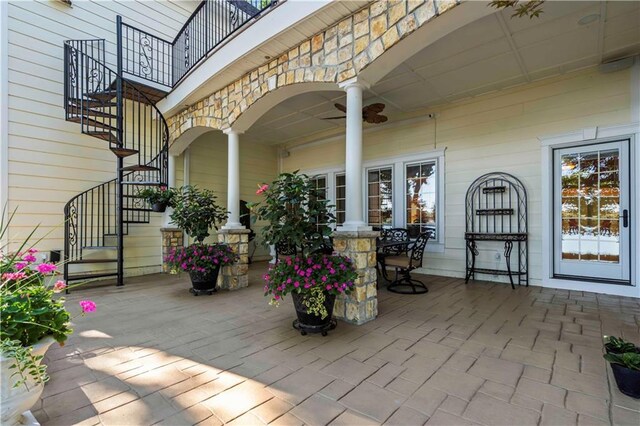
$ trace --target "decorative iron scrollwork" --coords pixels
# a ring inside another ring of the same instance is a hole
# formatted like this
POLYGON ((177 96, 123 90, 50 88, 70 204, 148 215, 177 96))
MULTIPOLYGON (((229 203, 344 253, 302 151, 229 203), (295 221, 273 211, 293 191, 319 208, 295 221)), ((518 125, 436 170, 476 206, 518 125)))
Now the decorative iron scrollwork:
POLYGON ((69 232, 68 239, 69 248, 74 248, 77 244, 77 232, 78 216, 77 209, 75 203, 72 203, 69 207, 69 214, 67 219, 69 232))
POLYGON ((146 76, 150 76, 152 72, 152 60, 151 58, 152 54, 152 50, 151 41, 147 35, 143 33, 140 33, 140 38, 139 42, 140 48, 140 56, 139 63, 141 72, 146 76))
POLYGON ((185 65, 186 69, 188 69, 190 65, 190 51, 189 53, 190 45, 190 33, 189 28, 186 28, 184 32, 184 43, 185 47, 184 52, 185 65))
POLYGON ((87 81, 87 85, 90 92, 97 92, 102 91, 103 87, 102 88, 103 78, 103 72, 99 69, 97 64, 94 64, 94 67, 88 71, 87 81))

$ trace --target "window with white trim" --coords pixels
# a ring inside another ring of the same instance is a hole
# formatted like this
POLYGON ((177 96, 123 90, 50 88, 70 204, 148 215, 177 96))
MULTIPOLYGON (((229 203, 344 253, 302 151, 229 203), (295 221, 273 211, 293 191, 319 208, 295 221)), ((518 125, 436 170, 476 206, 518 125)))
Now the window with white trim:
POLYGON ((389 228, 393 227, 393 169, 390 165, 385 167, 371 168, 367 170, 367 216, 369 225, 378 228, 389 228))
MULTIPOLYGON (((310 178, 311 183, 314 185, 318 199, 322 200, 326 200, 328 198, 327 195, 327 175, 317 175, 310 178)), ((325 223, 320 223, 316 218, 316 226, 319 232, 321 226, 326 225, 325 223)))
POLYGON ((406 210, 405 219, 406 227, 411 238, 415 238, 421 233, 428 231, 433 231, 432 238, 436 239, 437 221, 437 169, 436 160, 413 163, 409 163, 405 165, 405 182, 406 210))
POLYGON ((342 225, 345 221, 346 199, 346 178, 345 173, 335 173, 335 207, 336 225, 338 226, 342 225))

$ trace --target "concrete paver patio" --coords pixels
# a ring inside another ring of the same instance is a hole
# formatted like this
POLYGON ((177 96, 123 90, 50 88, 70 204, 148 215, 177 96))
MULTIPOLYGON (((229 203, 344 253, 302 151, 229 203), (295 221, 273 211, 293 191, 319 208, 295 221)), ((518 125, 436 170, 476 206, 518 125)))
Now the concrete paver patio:
POLYGON ((621 335, 637 343, 640 339, 640 300, 536 287, 512 289, 507 285, 477 281, 466 286, 461 279, 423 276, 431 291, 420 296, 398 295, 379 289, 379 317, 361 327, 342 323, 328 336, 302 336, 290 327, 295 314, 289 301, 275 309, 263 298, 261 278, 267 265, 260 263, 252 265, 249 289, 197 297, 188 294, 188 276, 155 275, 131 279, 124 288, 104 287, 77 290, 67 297, 70 305, 89 298, 98 303, 98 311, 76 321, 74 334, 64 347, 53 346, 46 355, 51 379, 33 413, 45 425, 95 424, 118 425, 262 424, 287 425, 307 424, 362 425, 372 424, 423 425, 509 425, 640 424, 640 402, 618 393, 602 354, 602 334, 621 335))

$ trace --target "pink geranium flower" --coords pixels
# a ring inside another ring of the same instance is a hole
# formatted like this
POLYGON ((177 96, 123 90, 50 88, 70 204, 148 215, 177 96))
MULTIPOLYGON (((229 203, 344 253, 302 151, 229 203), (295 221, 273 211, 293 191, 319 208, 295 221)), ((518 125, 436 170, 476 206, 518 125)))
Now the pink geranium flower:
POLYGON ((265 184, 263 184, 256 192, 257 195, 259 195, 263 193, 267 190, 269 189, 269 185, 265 184))
POLYGON ((37 266, 37 270, 42 274, 47 274, 53 272, 57 269, 56 265, 52 263, 42 263, 37 266))
POLYGON ((53 289, 55 293, 59 293, 61 292, 67 287, 65 282, 63 280, 59 280, 54 284, 53 289))
POLYGON ((84 300, 79 302, 79 304, 81 308, 83 313, 87 313, 96 311, 96 305, 93 301, 89 300, 84 300))

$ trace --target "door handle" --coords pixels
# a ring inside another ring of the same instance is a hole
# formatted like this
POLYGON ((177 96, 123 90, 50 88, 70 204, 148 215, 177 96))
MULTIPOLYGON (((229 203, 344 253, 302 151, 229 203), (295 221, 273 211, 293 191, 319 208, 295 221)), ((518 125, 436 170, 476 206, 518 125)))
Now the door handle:
POLYGON ((622 219, 622 224, 624 228, 627 228, 629 225, 629 217, 628 210, 624 208, 622 216, 620 216, 622 219))

